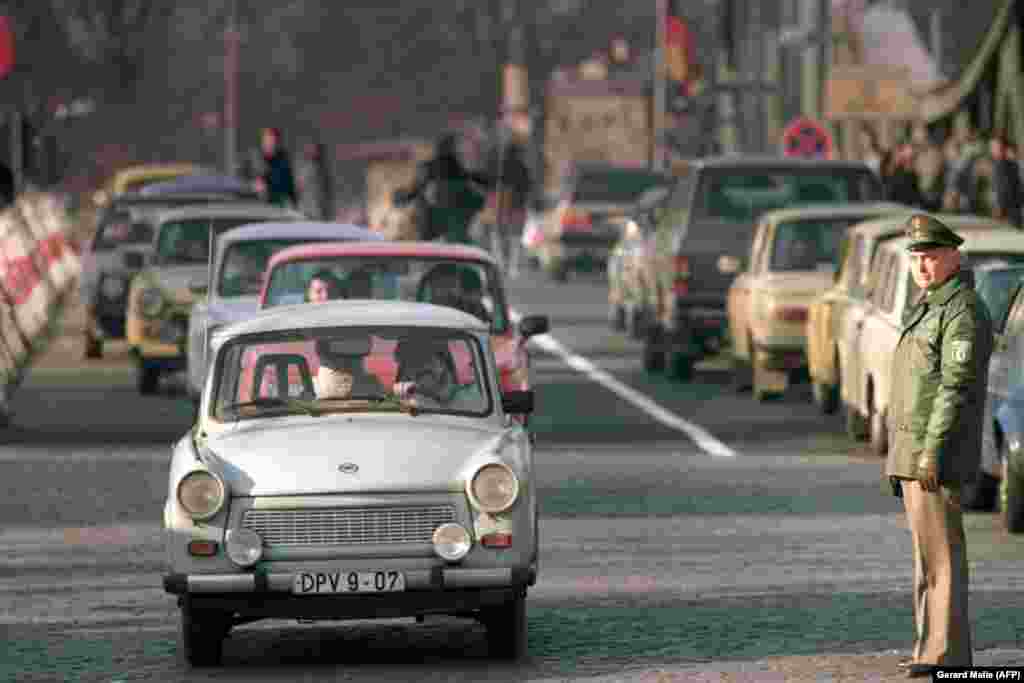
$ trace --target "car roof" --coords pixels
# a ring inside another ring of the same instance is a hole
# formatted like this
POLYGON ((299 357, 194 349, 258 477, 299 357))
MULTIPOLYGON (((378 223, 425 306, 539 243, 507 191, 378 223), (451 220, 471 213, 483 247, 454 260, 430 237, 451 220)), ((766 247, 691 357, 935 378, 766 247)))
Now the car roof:
MULTIPOLYGON (((977 228, 961 232, 957 231, 964 241, 960 249, 967 252, 996 253, 1019 253, 1024 254, 1024 233, 1013 228, 1007 229, 1000 227, 993 228, 977 228)), ((904 251, 910 243, 910 238, 903 236, 887 242, 886 248, 904 251)), ((954 224, 947 223, 951 229, 958 230, 954 224)))
POLYGON ((832 169, 871 170, 864 162, 849 160, 820 160, 792 157, 765 155, 724 155, 681 160, 672 165, 679 164, 708 168, 738 169, 759 168, 815 168, 826 167, 832 169))
POLYGON ((770 210, 763 215, 765 220, 772 222, 780 222, 793 220, 836 217, 838 218, 863 216, 868 219, 874 215, 882 216, 897 213, 909 213, 914 211, 913 207, 893 202, 867 202, 820 203, 804 205, 797 207, 770 210))
POLYGON ((256 192, 251 186, 240 179, 233 176, 195 173, 177 176, 148 184, 140 189, 139 193, 143 195, 160 195, 165 193, 174 194, 203 192, 226 193, 244 196, 257 196, 256 192))
POLYGON ((292 246, 275 253, 268 264, 268 270, 282 262, 295 261, 325 257, 361 256, 400 257, 415 257, 484 262, 496 266, 495 258, 488 252, 477 247, 463 245, 413 241, 350 242, 323 242, 292 246))
POLYGON ((236 242, 271 239, 294 238, 317 240, 384 240, 381 234, 367 228, 348 223, 305 221, 300 220, 292 222, 279 222, 275 221, 249 224, 235 227, 225 232, 218 239, 219 243, 225 247, 236 242))
MULTIPOLYGON (((988 229, 1018 231, 1013 225, 999 220, 983 216, 968 214, 930 214, 936 218, 956 232, 981 230, 988 229)), ((883 218, 873 219, 860 223, 852 227, 851 231, 861 234, 869 238, 876 238, 904 231, 907 218, 903 215, 892 215, 883 218)))
POLYGON ((221 203, 197 204, 181 207, 161 207, 151 216, 159 222, 195 218, 246 217, 258 218, 301 219, 305 216, 296 210, 271 205, 264 202, 250 201, 241 201, 233 202, 229 201, 221 203))
POLYGON ((218 342, 241 335, 315 328, 326 328, 342 326, 396 326, 437 327, 488 333, 488 327, 476 317, 450 307, 418 302, 375 300, 337 300, 317 304, 303 303, 266 309, 243 320, 220 329, 213 335, 218 342))

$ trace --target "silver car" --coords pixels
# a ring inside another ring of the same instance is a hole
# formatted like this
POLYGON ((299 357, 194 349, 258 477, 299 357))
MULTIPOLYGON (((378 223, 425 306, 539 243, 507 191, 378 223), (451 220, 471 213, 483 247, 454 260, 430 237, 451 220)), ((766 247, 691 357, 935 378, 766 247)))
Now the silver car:
POLYGON ((294 222, 271 222, 235 227, 219 237, 215 245, 209 280, 204 276, 192 284, 192 290, 199 295, 189 314, 187 339, 186 368, 188 393, 196 404, 206 376, 210 333, 222 326, 245 319, 258 311, 264 271, 272 255, 281 249, 303 243, 329 241, 375 241, 384 239, 379 233, 351 224, 324 222, 298 221, 294 222), (211 289, 208 282, 216 283, 211 289))
POLYGON ((489 329, 476 318, 455 309, 420 303, 343 301, 277 307, 218 331, 212 338, 213 365, 204 387, 197 424, 174 446, 164 513, 167 570, 163 587, 180 599, 183 654, 193 666, 218 664, 223 642, 233 625, 270 617, 322 620, 410 617, 442 613, 482 620, 492 656, 516 658, 526 651, 526 589, 535 583, 538 563, 537 495, 531 441, 515 415, 532 412, 532 391, 501 392, 489 329))

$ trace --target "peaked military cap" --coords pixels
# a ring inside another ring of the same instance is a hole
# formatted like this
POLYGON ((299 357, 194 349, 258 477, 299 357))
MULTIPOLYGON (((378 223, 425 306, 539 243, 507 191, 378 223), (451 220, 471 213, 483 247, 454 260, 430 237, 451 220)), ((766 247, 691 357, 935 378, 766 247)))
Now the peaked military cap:
POLYGON ((944 247, 958 247, 965 241, 947 226, 937 219, 927 214, 914 214, 907 221, 905 234, 910 240, 907 251, 921 251, 933 248, 944 247))

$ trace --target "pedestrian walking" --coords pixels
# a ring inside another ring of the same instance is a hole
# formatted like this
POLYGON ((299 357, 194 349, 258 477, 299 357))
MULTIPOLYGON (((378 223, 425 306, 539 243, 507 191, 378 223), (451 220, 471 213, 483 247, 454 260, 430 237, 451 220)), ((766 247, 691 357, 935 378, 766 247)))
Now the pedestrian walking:
POLYGON ((923 295, 905 319, 893 361, 889 406, 889 450, 885 470, 895 495, 902 498, 911 534, 914 575, 913 601, 916 627, 912 661, 908 662, 908 677, 929 676, 937 666, 969 666, 973 663, 968 604, 968 568, 960 496, 961 485, 978 475, 988 365, 993 346, 992 323, 986 308, 974 290, 973 272, 961 268, 959 246, 964 240, 938 220, 926 214, 914 214, 907 222, 913 277, 923 295))
POLYGON ((439 240, 455 243, 472 244, 469 229, 473 216, 484 206, 485 198, 481 189, 491 184, 487 175, 466 169, 458 156, 456 136, 450 133, 441 136, 436 142, 433 157, 419 165, 413 187, 407 191, 395 193, 400 205, 413 200, 420 203, 422 220, 419 238, 426 240, 439 240))
POLYGON ((1021 205, 1024 200, 1024 188, 1022 188, 1018 164, 1008 155, 1008 141, 1000 134, 995 134, 990 141, 990 152, 993 162, 993 181, 995 193, 995 204, 993 208, 993 217, 1002 220, 1006 220, 1018 228, 1022 228, 1022 216, 1021 205))
POLYGON ((282 131, 278 128, 269 127, 263 129, 261 133, 262 171, 258 184, 267 201, 273 205, 295 207, 298 203, 298 196, 290 159, 283 143, 282 131))
POLYGON ((323 143, 311 142, 304 146, 301 159, 297 166, 297 186, 299 197, 299 208, 307 216, 315 220, 333 220, 335 215, 333 197, 333 180, 323 143))
POLYGON ((532 179, 523 148, 516 140, 501 143, 491 159, 490 172, 492 187, 487 207, 493 214, 493 221, 490 226, 491 250, 505 273, 512 278, 518 277, 522 234, 526 219, 527 202, 532 190, 532 179))

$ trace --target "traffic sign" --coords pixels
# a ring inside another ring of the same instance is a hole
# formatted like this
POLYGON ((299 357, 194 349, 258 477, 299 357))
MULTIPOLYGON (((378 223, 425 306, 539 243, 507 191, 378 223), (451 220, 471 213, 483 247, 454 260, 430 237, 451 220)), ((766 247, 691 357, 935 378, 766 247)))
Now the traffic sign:
POLYGON ((786 126, 782 134, 783 156, 811 159, 826 159, 831 158, 833 146, 832 136, 826 127, 816 120, 804 117, 799 117, 786 126))

